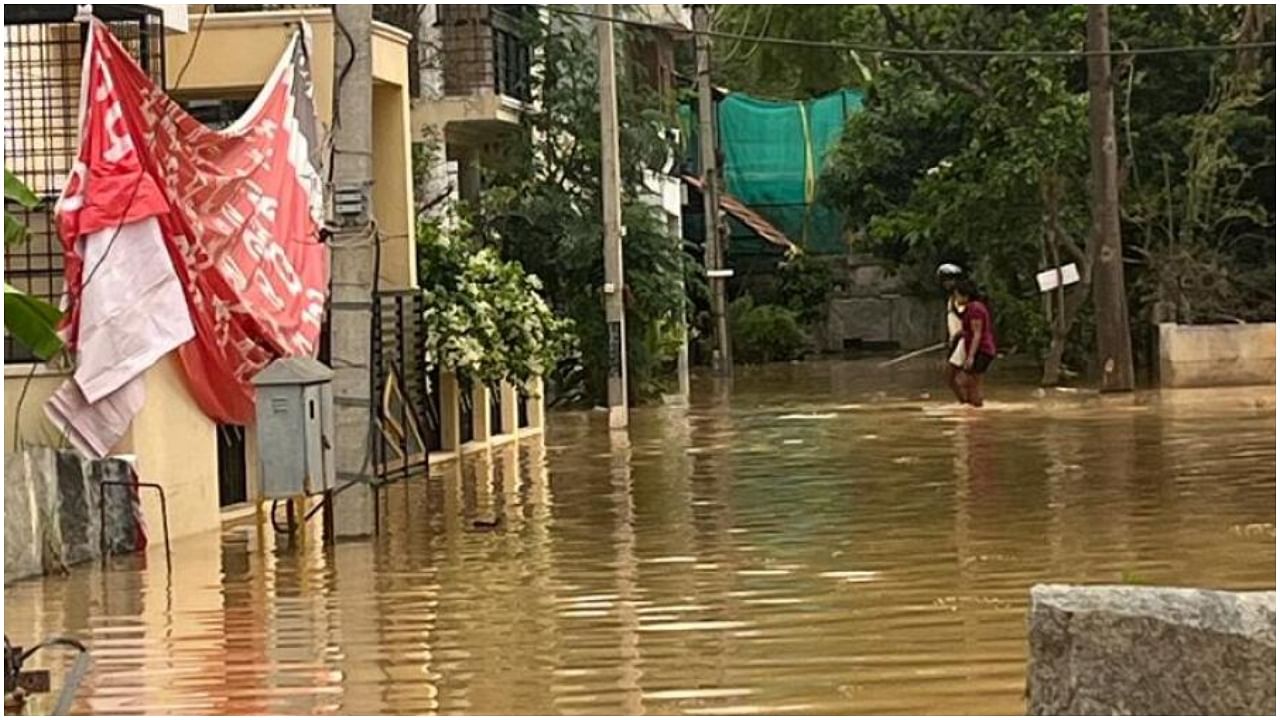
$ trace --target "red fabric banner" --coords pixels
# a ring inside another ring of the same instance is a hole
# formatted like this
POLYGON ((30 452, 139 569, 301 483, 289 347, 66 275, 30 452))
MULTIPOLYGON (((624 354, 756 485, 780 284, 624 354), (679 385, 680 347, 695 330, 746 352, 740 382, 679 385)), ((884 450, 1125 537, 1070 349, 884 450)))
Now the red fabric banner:
POLYGON ((244 117, 224 131, 214 131, 195 120, 149 78, 103 24, 94 19, 86 49, 81 96, 81 142, 78 157, 58 204, 59 232, 64 245, 67 313, 62 333, 75 350, 84 288, 95 281, 95 267, 85 267, 84 237, 106 229, 112 243, 124 225, 155 217, 187 302, 196 337, 178 350, 190 390, 204 412, 219 423, 248 424, 254 416, 251 377, 275 358, 316 354, 328 287, 330 253, 319 237, 324 207, 317 128, 305 42, 301 32, 295 36, 262 91, 244 117))

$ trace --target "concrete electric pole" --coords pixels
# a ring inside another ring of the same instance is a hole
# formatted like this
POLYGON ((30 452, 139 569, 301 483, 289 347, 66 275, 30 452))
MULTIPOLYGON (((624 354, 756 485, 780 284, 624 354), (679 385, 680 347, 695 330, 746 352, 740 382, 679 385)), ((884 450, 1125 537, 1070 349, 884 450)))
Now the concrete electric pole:
POLYGON ((1103 53, 1110 50, 1108 8, 1104 5, 1089 5, 1087 12, 1087 50, 1098 54, 1088 55, 1089 117, 1092 182, 1091 193, 1092 232, 1098 248, 1092 286, 1096 317, 1096 332, 1101 392, 1131 391, 1134 387, 1134 374, 1123 264, 1118 194, 1118 168, 1110 55, 1103 53))
POLYGON ((625 318, 621 204, 616 79, 612 9, 610 5, 596 5, 596 11, 600 18, 596 22, 599 63, 599 97, 601 125, 604 264, 605 268, 604 297, 609 347, 608 394, 610 429, 626 428, 629 422, 627 392, 627 352, 625 318))
POLYGON ((726 279, 732 272, 724 269, 724 255, 719 217, 719 174, 714 101, 712 95, 710 64, 711 44, 708 11, 706 5, 695 5, 693 10, 696 50, 696 63, 699 103, 699 141, 701 162, 705 236, 704 261, 711 291, 711 309, 716 346, 713 363, 715 371, 724 376, 732 376, 732 353, 726 313, 726 279))
POLYGON ((333 13, 338 27, 334 48, 334 150, 331 193, 333 221, 339 226, 331 241, 330 363, 334 369, 335 451, 338 485, 356 484, 331 498, 335 537, 359 537, 374 533, 376 508, 372 484, 373 410, 371 360, 376 239, 370 217, 372 174, 372 124, 371 5, 337 4, 333 13))

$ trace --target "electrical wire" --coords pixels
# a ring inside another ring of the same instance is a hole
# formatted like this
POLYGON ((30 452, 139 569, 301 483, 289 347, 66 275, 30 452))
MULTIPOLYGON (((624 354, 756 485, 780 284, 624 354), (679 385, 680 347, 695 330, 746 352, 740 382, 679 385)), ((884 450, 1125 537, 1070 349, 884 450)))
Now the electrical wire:
MULTIPOLYGON (((62 690, 51 714, 57 716, 68 715, 80 684, 89 667, 90 657, 88 648, 78 640, 68 637, 55 636, 47 639, 24 651, 16 657, 14 671, 19 671, 26 661, 38 651, 53 647, 66 647, 77 651, 76 661, 67 676, 62 690)), ((5 651, 12 651, 12 646, 7 635, 4 635, 5 651)))
POLYGON ((206 5, 202 13, 194 35, 191 45, 184 63, 181 67, 170 92, 177 91, 181 86, 184 77, 193 60, 201 39, 206 21, 214 5, 206 5))
MULTIPOLYGON (((1186 54, 1224 52, 1252 49, 1275 49, 1275 41, 1246 42, 1241 43, 1096 50, 1014 50, 955 48, 907 48, 868 43, 823 41, 749 35, 714 30, 680 29, 682 34, 745 42, 804 48, 863 52, 912 57, 1034 58, 1074 60, 1100 56, 1128 56, 1186 54)), ((653 23, 548 5, 545 9, 556 14, 598 20, 644 29, 670 32, 671 28, 653 23)))

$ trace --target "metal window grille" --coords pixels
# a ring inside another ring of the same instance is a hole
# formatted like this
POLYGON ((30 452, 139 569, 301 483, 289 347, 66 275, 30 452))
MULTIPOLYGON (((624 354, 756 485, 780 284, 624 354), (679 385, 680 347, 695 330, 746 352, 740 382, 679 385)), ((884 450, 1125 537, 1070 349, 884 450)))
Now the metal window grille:
POLYGON ((438 23, 441 30, 445 95, 466 95, 489 91, 524 101, 531 98, 531 48, 524 36, 522 25, 529 13, 529 6, 515 5, 440 5, 438 23))
MULTIPOLYGON (((87 26, 74 20, 76 5, 6 5, 4 9, 4 149, 5 167, 32 189, 43 203, 31 211, 6 201, 5 208, 28 227, 28 241, 5 249, 5 281, 20 290, 57 305, 63 290, 63 255, 53 216, 53 205, 72 166, 79 144, 78 112, 81 69, 87 26)), ((156 83, 163 87, 165 61, 163 19, 159 9, 136 5, 94 5, 94 14, 105 23, 156 83)), ((34 361, 31 351, 5 333, 4 354, 6 363, 34 361)))

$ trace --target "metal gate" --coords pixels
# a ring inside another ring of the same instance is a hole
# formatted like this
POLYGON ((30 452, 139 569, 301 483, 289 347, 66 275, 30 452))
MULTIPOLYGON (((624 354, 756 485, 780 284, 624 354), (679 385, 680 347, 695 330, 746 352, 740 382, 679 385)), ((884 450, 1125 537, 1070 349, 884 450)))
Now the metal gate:
POLYGON ((379 291, 374 298, 374 331, 372 337, 372 389, 379 432, 373 448, 373 470, 381 483, 427 473, 428 453, 440 449, 441 441, 438 388, 430 382, 426 360, 426 343, 425 298, 420 290, 379 291))

